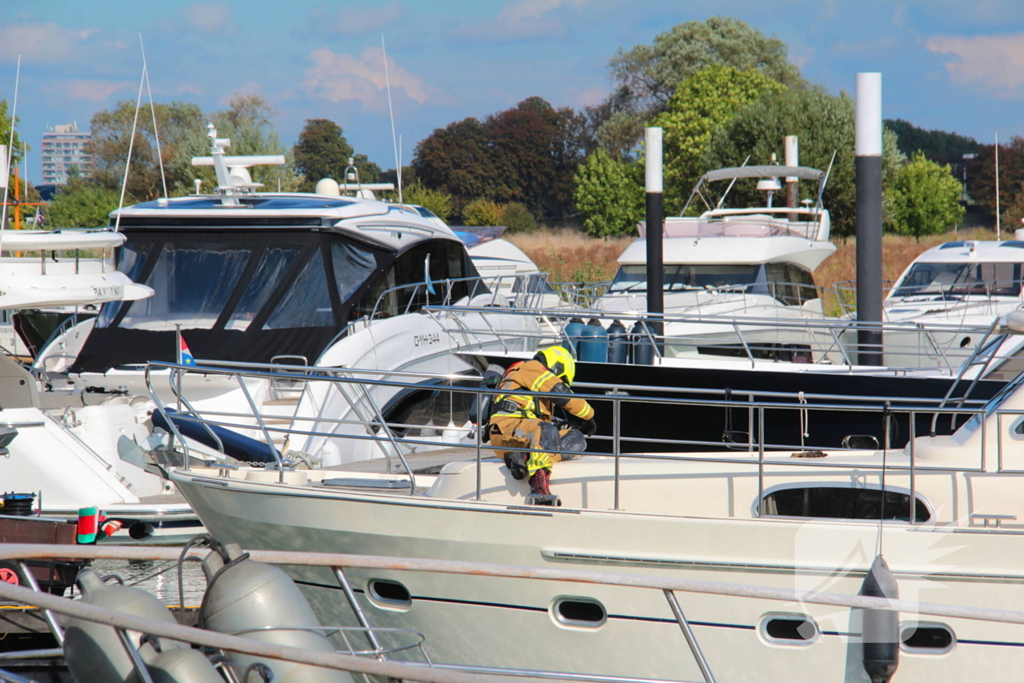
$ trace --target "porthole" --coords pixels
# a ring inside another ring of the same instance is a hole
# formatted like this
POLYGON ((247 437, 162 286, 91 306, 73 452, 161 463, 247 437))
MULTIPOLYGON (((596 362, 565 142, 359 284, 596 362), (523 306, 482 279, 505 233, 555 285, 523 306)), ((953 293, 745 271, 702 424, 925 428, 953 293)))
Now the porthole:
POLYGON ((406 587, 397 581, 378 579, 371 579, 368 584, 368 593, 373 600, 381 606, 398 609, 406 609, 410 607, 412 600, 411 595, 406 587))
POLYGON ((806 615, 798 614, 776 614, 765 615, 761 620, 760 631, 764 640, 772 644, 795 646, 804 646, 812 644, 817 641, 820 635, 820 630, 815 621, 806 615))
POLYGON ((930 654, 943 654, 952 651, 956 643, 956 639, 952 629, 943 624, 935 623, 926 623, 908 622, 901 625, 900 637, 901 641, 901 649, 909 653, 930 654))
POLYGON ((557 621, 568 626, 583 628, 599 628, 607 621, 607 612, 601 603, 595 599, 576 597, 562 597, 555 600, 551 608, 551 613, 557 621))

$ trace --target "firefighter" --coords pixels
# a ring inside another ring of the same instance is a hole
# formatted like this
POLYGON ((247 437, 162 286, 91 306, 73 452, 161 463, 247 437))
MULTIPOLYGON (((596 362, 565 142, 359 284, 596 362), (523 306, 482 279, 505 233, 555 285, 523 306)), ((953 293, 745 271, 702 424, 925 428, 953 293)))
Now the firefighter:
POLYGON ((519 362, 510 366, 497 388, 506 392, 495 397, 489 422, 489 440, 498 452, 503 448, 530 448, 532 452, 516 451, 504 453, 504 460, 513 477, 518 480, 529 478, 530 486, 538 504, 554 505, 560 504, 550 491, 548 483, 553 463, 572 458, 571 454, 557 452, 586 450, 583 434, 592 435, 595 431, 594 410, 585 400, 574 397, 570 388, 575 374, 575 362, 570 352, 561 346, 553 346, 539 350, 532 360, 519 362), (579 427, 559 429, 552 423, 554 406, 562 407, 579 427), (535 392, 552 392, 552 396, 538 397, 519 395, 520 391, 535 392))

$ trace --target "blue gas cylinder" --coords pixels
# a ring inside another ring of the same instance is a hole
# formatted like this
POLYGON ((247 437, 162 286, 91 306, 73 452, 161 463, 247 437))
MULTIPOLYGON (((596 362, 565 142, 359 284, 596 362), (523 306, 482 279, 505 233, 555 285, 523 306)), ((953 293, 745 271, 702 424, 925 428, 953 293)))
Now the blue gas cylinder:
POLYGON ((631 338, 633 349, 633 363, 639 365, 654 365, 655 347, 653 340, 651 327, 646 321, 639 321, 631 328, 631 338))
POLYGON ((579 354, 579 361, 607 363, 608 349, 608 334, 597 318, 590 320, 583 329, 582 336, 578 344, 579 354))
POLYGON ((629 337, 625 327, 619 320, 614 320, 609 326, 607 330, 608 338, 608 362, 613 363, 629 363, 629 337))
POLYGON ((566 337, 562 344, 575 358, 579 358, 578 348, 578 344, 583 335, 584 330, 586 326, 581 318, 573 317, 563 330, 566 337))

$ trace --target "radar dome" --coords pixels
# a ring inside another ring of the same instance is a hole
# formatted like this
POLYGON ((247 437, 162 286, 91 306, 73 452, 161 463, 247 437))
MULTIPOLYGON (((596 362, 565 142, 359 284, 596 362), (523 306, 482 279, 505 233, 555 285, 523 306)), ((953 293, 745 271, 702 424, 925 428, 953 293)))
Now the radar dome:
POLYGON ((316 184, 315 191, 316 194, 328 196, 340 196, 340 191, 339 184, 331 178, 323 178, 316 184))

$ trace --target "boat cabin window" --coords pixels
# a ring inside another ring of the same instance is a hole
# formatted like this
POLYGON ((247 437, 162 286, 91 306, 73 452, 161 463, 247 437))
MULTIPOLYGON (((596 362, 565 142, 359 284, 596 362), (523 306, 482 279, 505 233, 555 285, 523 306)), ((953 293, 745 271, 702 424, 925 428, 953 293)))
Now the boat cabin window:
POLYGON ((481 282, 468 283, 466 279, 477 275, 467 267, 464 246, 455 242, 438 240, 422 243, 401 253, 396 262, 377 278, 361 305, 360 316, 373 314, 379 317, 387 317, 416 311, 426 305, 453 303, 468 295, 486 292, 481 282))
MULTIPOLYGON (((800 305, 809 300, 819 298, 811 273, 795 265, 787 263, 771 263, 760 265, 703 264, 699 265, 669 264, 664 267, 664 292, 699 290, 707 288, 732 290, 738 292, 769 294, 785 305, 800 305)), ((647 291, 647 280, 646 265, 622 265, 609 288, 609 293, 628 292, 642 293, 647 291)))
POLYGON ((793 264, 785 263, 768 263, 765 267, 767 281, 769 285, 769 290, 773 297, 785 305, 801 305, 806 302, 818 298, 818 291, 813 280, 811 273, 793 264))
MULTIPOLYGON (((671 292, 710 288, 736 287, 741 290, 757 282, 761 265, 733 265, 715 264, 703 265, 671 264, 664 267, 664 291, 671 292)), ((647 288, 647 280, 646 265, 622 265, 610 286, 609 292, 645 292, 647 288)))
MULTIPOLYGON (((475 412, 476 393, 445 391, 443 385, 410 390, 401 394, 390 402, 383 411, 386 419, 395 434, 401 437, 437 437, 452 424, 459 428, 463 427, 470 419, 471 413, 475 412)), ((475 387, 479 382, 466 381, 457 383, 456 386, 475 387)))
POLYGON ((333 315, 322 253, 318 250, 306 264, 293 286, 289 288, 263 327, 267 329, 311 327, 328 327, 333 325, 333 315))
POLYGON ((228 330, 245 330, 267 302, 274 291, 293 266, 300 252, 298 248, 273 247, 266 250, 261 257, 255 273, 225 326, 228 330))
MULTIPOLYGON (((764 496, 764 516, 804 517, 838 519, 883 519, 908 521, 910 494, 890 489, 885 491, 884 510, 882 491, 877 488, 860 488, 820 485, 803 486, 798 485, 774 490, 764 496)), ((927 522, 932 517, 929 508, 918 495, 915 501, 915 523, 927 522)))
POLYGON ((186 328, 211 328, 217 320, 240 279, 251 254, 251 249, 236 243, 208 243, 199 248, 194 243, 169 241, 163 246, 146 282, 155 292, 155 296, 133 302, 121 322, 121 326, 149 330, 172 330, 177 323, 186 328))
POLYGON ((1022 263, 922 263, 915 263, 890 296, 895 297, 938 295, 1018 296, 1021 292, 1022 270, 1022 263))

